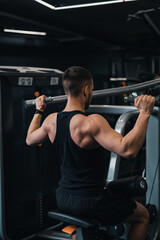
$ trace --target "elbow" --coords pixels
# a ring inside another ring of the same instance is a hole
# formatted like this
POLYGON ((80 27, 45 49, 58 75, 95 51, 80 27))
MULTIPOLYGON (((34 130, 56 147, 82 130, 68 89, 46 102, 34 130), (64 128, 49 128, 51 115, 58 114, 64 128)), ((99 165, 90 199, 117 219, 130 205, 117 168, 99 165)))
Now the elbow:
POLYGON ((32 144, 29 138, 27 136, 26 140, 26 144, 29 146, 33 145, 32 144))
POLYGON ((126 145, 124 146, 123 147, 122 151, 120 155, 125 158, 128 159, 132 159, 136 158, 137 154, 137 151, 136 153, 135 149, 132 148, 126 145))
POLYGON ((137 155, 137 153, 138 153, 136 148, 134 147, 136 146, 133 146, 127 142, 128 143, 124 142, 121 149, 121 154, 122 152, 121 156, 127 159, 135 159, 137 155))
POLYGON ((26 138, 26 143, 29 147, 30 143, 29 140, 26 138))
POLYGON ((135 159, 137 155, 137 153, 132 151, 127 151, 123 156, 124 158, 129 159, 135 159))

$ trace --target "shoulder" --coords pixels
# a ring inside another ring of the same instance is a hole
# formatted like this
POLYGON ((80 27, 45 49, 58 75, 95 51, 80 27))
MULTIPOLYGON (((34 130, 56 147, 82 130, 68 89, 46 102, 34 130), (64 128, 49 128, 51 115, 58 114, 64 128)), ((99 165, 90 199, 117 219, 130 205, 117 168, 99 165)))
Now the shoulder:
POLYGON ((102 116, 98 114, 92 114, 88 116, 84 116, 82 115, 80 122, 81 120, 81 126, 84 130, 84 131, 89 133, 90 134, 94 135, 100 128, 106 124, 108 124, 107 120, 102 116))
POLYGON ((43 123, 43 127, 47 128, 51 125, 55 123, 56 123, 57 113, 58 115, 57 111, 56 113, 49 114, 45 119, 43 123))
POLYGON ((99 125, 103 122, 107 122, 107 120, 102 116, 98 114, 92 114, 88 116, 87 119, 90 123, 91 124, 95 125, 99 125))
POLYGON ((99 114, 90 114, 88 117, 89 120, 96 120, 94 121, 99 120, 103 120, 101 119, 105 120, 105 118, 99 114))
POLYGON ((59 113, 57 112, 55 113, 49 114, 46 119, 50 120, 56 118, 57 114, 59 113))
POLYGON ((90 132, 91 130, 92 135, 96 135, 97 134, 102 130, 102 131, 108 127, 109 125, 107 120, 102 116, 98 114, 92 114, 88 116, 88 121, 90 128, 90 132))
POLYGON ((58 113, 57 112, 55 113, 49 114, 45 119, 46 122, 50 121, 56 118, 58 113))

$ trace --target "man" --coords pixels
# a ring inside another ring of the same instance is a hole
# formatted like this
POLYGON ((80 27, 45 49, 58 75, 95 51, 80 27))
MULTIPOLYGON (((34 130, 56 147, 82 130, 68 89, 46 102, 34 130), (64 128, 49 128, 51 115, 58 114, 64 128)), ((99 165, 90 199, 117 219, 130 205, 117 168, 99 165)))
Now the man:
POLYGON ((145 239, 149 217, 148 211, 139 203, 131 200, 127 200, 122 196, 116 195, 109 191, 104 189, 105 159, 105 149, 116 153, 123 157, 130 159, 135 157, 140 149, 145 139, 146 132, 150 115, 154 106, 155 98, 151 96, 144 95, 140 96, 135 99, 135 106, 139 109, 140 113, 133 129, 124 137, 111 128, 107 121, 101 115, 95 114, 84 116, 85 109, 88 108, 92 98, 93 82, 92 77, 89 71, 81 67, 73 66, 65 71, 63 75, 63 86, 68 99, 67 104, 63 111, 59 113, 55 113, 51 114, 46 118, 41 127, 41 119, 43 111, 46 107, 45 96, 41 96, 36 99, 36 112, 29 127, 26 142, 29 145, 36 145, 43 142, 48 138, 52 142, 58 153, 61 163, 61 178, 57 192, 57 202, 58 206, 63 212, 70 213, 80 216, 86 216, 95 218, 106 224, 115 224, 122 221, 131 223, 131 227, 128 236, 128 240, 141 240, 145 239))

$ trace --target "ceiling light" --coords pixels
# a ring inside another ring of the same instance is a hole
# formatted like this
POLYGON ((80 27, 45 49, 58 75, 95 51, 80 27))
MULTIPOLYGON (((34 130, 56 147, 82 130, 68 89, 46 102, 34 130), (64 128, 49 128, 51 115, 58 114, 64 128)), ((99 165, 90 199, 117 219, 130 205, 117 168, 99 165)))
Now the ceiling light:
POLYGON ((46 32, 42 32, 32 31, 21 30, 9 29, 4 29, 4 32, 14 33, 23 34, 36 35, 40 35, 45 36, 46 34, 46 32))
POLYGON ((135 1, 138 1, 136 0, 116 0, 99 2, 91 3, 80 4, 74 5, 70 5, 66 6, 56 7, 53 5, 49 4, 44 1, 40 0, 34 0, 37 2, 45 6, 54 10, 61 10, 70 9, 77 8, 88 7, 97 6, 109 4, 120 3, 135 1))
POLYGON ((54 10, 57 10, 54 8, 56 7, 52 5, 45 2, 46 1, 38 0, 34 0, 37 2, 45 6, 54 10))

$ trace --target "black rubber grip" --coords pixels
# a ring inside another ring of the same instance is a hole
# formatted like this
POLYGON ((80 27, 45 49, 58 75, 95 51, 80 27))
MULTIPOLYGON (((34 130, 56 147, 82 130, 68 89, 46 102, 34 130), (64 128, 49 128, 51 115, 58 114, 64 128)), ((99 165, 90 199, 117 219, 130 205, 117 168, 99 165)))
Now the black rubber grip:
POLYGON ((54 100, 52 99, 51 101, 51 97, 46 97, 45 100, 46 103, 48 103, 54 100))
MULTIPOLYGON (((124 101, 127 103, 134 103, 134 101, 135 97, 124 97, 124 101)), ((160 107, 160 100, 155 100, 155 106, 160 107)))

